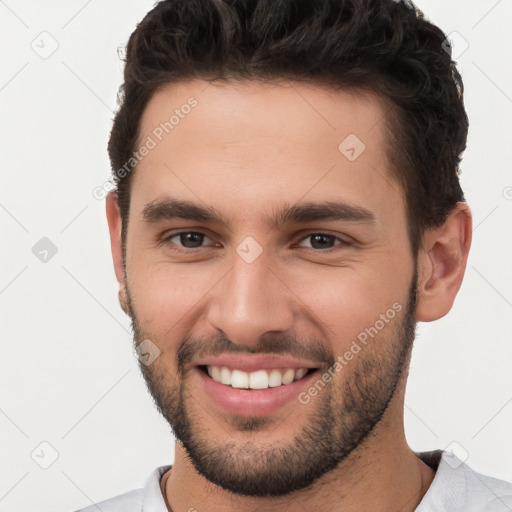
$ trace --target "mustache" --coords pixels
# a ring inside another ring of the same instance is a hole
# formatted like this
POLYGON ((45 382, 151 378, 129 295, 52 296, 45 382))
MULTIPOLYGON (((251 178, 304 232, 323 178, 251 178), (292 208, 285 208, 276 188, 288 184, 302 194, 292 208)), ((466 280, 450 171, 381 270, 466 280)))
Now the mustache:
POLYGON ((270 355, 288 356, 311 360, 320 367, 324 366, 328 368, 335 364, 335 357, 333 352, 323 345, 321 341, 313 339, 301 339, 296 336, 281 334, 267 333, 259 337, 255 345, 245 345, 236 343, 222 335, 211 337, 201 337, 187 336, 181 343, 177 353, 178 368, 182 373, 190 367, 194 358, 216 356, 225 353, 270 355))

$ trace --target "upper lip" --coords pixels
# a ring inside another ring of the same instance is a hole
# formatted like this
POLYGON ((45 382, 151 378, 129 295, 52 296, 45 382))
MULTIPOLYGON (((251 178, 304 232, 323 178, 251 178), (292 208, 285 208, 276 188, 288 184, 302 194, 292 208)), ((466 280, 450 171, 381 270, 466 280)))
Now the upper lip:
POLYGON ((227 367, 231 369, 238 369, 246 372, 250 372, 262 369, 290 368, 294 369, 305 368, 318 368, 320 364, 310 361, 298 360, 288 356, 266 355, 252 355, 230 354, 222 354, 217 356, 211 356, 199 359, 195 363, 196 366, 210 366, 227 367))

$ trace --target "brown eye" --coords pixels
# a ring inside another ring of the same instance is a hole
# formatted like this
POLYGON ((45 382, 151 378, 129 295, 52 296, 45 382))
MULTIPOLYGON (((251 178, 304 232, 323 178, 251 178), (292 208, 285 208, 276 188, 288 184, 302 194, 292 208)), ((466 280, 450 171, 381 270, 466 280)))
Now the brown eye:
POLYGON ((335 248, 335 242, 338 241, 342 243, 336 245, 349 245, 348 243, 333 235, 325 233, 314 233, 309 235, 302 239, 301 243, 307 240, 310 240, 310 246, 312 249, 325 250, 329 250, 335 248))
POLYGON ((205 234, 198 232, 181 232, 165 237, 163 242, 178 246, 178 249, 182 248, 189 249, 195 249, 205 247, 202 245, 205 239, 210 240, 205 234), (173 241, 174 238, 177 241, 173 241))

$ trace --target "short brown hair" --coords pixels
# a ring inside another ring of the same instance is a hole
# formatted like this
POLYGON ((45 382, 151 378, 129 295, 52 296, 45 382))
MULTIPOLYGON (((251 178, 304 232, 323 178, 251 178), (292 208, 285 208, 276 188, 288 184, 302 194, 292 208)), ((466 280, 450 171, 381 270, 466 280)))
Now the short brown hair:
POLYGON ((114 120, 108 147, 122 221, 123 247, 127 231, 131 180, 135 165, 121 175, 118 170, 125 169, 137 146, 142 114, 152 96, 164 86, 196 78, 208 80, 254 80, 270 82, 282 79, 330 86, 334 89, 359 88, 374 91, 392 105, 385 118, 389 131, 387 153, 393 168, 389 170, 404 192, 408 217, 408 227, 412 253, 416 257, 425 229, 442 225, 458 201, 465 201, 459 181, 459 163, 466 144, 468 121, 463 102, 463 86, 445 34, 426 19, 409 0, 162 0, 150 11, 131 35, 127 47, 123 82, 119 96, 120 104, 114 120))

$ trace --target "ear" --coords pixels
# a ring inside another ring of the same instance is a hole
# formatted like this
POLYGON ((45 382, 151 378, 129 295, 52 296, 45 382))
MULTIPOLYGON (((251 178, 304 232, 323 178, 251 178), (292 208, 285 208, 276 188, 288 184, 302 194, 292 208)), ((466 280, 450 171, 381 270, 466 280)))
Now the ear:
POLYGON ((106 213, 109 229, 113 261, 116 278, 119 284, 119 300, 121 307, 126 314, 130 316, 129 305, 127 295, 125 275, 125 267, 123 259, 121 230, 122 226, 122 222, 117 199, 117 194, 113 191, 108 193, 106 200, 106 213))
POLYGON ((429 322, 445 316, 451 309, 463 279, 472 239, 472 214, 466 203, 458 202, 456 206, 442 226, 427 231, 424 236, 423 245, 418 254, 419 275, 418 280, 418 302, 416 314, 416 321, 429 322))

